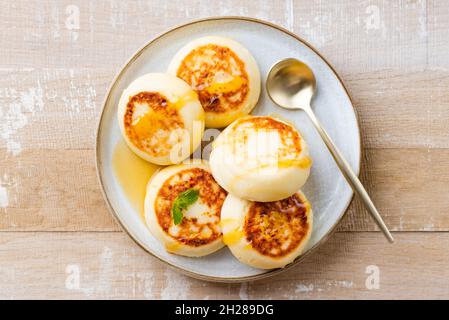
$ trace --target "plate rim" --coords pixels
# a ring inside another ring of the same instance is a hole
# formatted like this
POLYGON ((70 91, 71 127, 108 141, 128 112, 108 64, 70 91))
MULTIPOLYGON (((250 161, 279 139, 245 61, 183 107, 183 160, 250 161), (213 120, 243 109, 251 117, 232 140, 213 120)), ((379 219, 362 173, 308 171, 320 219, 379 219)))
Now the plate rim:
POLYGON ((128 229, 112 206, 105 190, 102 174, 100 170, 102 163, 99 153, 101 126, 106 107, 106 105, 109 101, 111 93, 117 82, 122 76, 125 69, 137 59, 143 52, 148 47, 154 42, 162 37, 179 29, 202 22, 228 20, 237 20, 261 24, 278 30, 290 36, 313 51, 331 70, 341 84, 345 93, 349 100, 355 116, 359 139, 359 152, 358 167, 356 171, 358 177, 360 173, 363 148, 360 120, 352 98, 343 81, 330 62, 323 56, 310 44, 302 38, 294 33, 283 27, 271 22, 256 18, 243 16, 212 16, 207 18, 194 19, 181 24, 176 25, 163 32, 159 33, 148 41, 133 54, 120 69, 111 82, 106 92, 102 105, 102 109, 98 120, 95 141, 95 161, 97 178, 100 184, 102 195, 107 205, 107 209, 121 228, 136 244, 153 257, 175 270, 190 277, 205 281, 227 283, 240 283, 268 278, 284 272, 288 270, 302 261, 330 238, 346 215, 349 207, 354 199, 354 191, 348 200, 342 213, 335 223, 316 244, 290 264, 283 268, 268 270, 266 272, 256 275, 232 278, 210 276, 188 270, 173 264, 156 255, 152 252, 128 229))

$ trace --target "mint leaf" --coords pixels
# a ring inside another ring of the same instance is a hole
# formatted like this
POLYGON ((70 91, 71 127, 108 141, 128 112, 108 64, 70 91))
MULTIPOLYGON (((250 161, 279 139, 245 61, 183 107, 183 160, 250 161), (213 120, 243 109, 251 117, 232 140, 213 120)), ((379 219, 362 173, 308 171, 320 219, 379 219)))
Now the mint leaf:
POLYGON ((181 223, 183 218, 183 216, 182 209, 178 206, 180 205, 173 205, 172 211, 173 221, 174 219, 174 224, 177 225, 181 223))
POLYGON ((183 206, 188 206, 196 202, 199 196, 199 191, 195 189, 189 189, 179 194, 176 200, 183 206))
POLYGON ((175 226, 181 223, 183 218, 183 210, 188 208, 191 205, 197 201, 199 197, 199 191, 195 189, 189 189, 179 194, 173 203, 172 210, 172 215, 174 222, 175 226))

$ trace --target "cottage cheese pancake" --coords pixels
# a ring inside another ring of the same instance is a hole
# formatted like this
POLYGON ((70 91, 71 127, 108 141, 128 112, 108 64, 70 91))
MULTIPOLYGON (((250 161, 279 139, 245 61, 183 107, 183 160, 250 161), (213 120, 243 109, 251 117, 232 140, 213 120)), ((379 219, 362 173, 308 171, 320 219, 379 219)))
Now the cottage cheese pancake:
POLYGON ((204 128, 204 113, 196 93, 183 81, 171 75, 158 73, 149 73, 135 80, 124 91, 119 102, 118 111, 118 119, 121 132, 128 145, 137 155, 150 162, 161 165, 177 163, 187 158, 200 143, 204 128))
POLYGON ((158 172, 151 180, 148 185, 145 201, 145 216, 147 225, 152 234, 164 245, 167 251, 186 256, 203 256, 215 252, 224 246, 220 224, 220 214, 222 206, 227 194, 215 181, 206 162, 199 161, 167 167, 158 172), (186 199, 191 202, 181 208, 181 220, 176 221, 174 209, 186 199), (182 197, 195 194, 193 198, 188 199, 182 197))
POLYGON ((225 189, 236 196, 247 200, 263 202, 280 200, 289 197, 302 187, 310 174, 311 161, 307 144, 296 129, 291 125, 283 121, 267 116, 254 117, 248 116, 237 120, 227 127, 218 137, 214 143, 210 158, 211 169, 215 179, 225 189))
POLYGON ((174 57, 169 65, 168 72, 184 80, 198 93, 200 101, 206 113, 206 127, 224 127, 236 119, 251 112, 258 100, 260 93, 260 74, 256 63, 249 51, 236 41, 222 37, 210 36, 197 39, 184 46, 174 57))
POLYGON ((223 232, 223 240, 237 259, 241 262, 257 268, 265 269, 280 268, 294 261, 302 252, 310 237, 312 230, 313 213, 309 203, 302 192, 298 192, 283 200, 272 202, 253 202, 241 199, 229 194, 223 205, 221 216, 221 224, 223 232))

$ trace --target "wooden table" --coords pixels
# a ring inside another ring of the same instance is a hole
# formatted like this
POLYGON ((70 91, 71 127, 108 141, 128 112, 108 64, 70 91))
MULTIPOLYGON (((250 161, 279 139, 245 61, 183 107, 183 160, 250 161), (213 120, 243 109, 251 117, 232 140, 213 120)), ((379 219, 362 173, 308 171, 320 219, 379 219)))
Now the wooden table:
POLYGON ((449 298, 449 293, 449 53, 449 4, 443 0, 413 1, 252 1, 248 0, 210 1, 5 1, 0 4, 0 298, 197 298, 201 299, 230 298, 296 299, 323 298, 449 298), (239 285, 217 284, 191 279, 173 271, 137 247, 119 227, 106 209, 96 177, 94 147, 96 126, 105 93, 115 74, 132 53, 155 35, 179 23, 211 15, 244 15, 268 20, 290 29, 311 43, 331 62, 342 77, 352 96, 361 121, 364 152, 361 176, 398 241, 393 245, 388 244, 356 199, 351 206, 349 213, 329 241, 297 267, 273 278, 239 285))

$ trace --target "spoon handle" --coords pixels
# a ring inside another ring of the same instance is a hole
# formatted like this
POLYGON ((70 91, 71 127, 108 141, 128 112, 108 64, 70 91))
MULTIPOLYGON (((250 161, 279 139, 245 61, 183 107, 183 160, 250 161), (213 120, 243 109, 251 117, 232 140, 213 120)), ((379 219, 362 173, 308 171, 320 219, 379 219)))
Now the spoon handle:
POLYGON ((394 239, 372 201, 370 197, 357 176, 353 171, 348 163, 344 158, 327 133, 321 125, 311 108, 304 108, 326 145, 344 176, 352 188, 359 196, 368 212, 369 212, 390 243, 394 243, 394 239))

